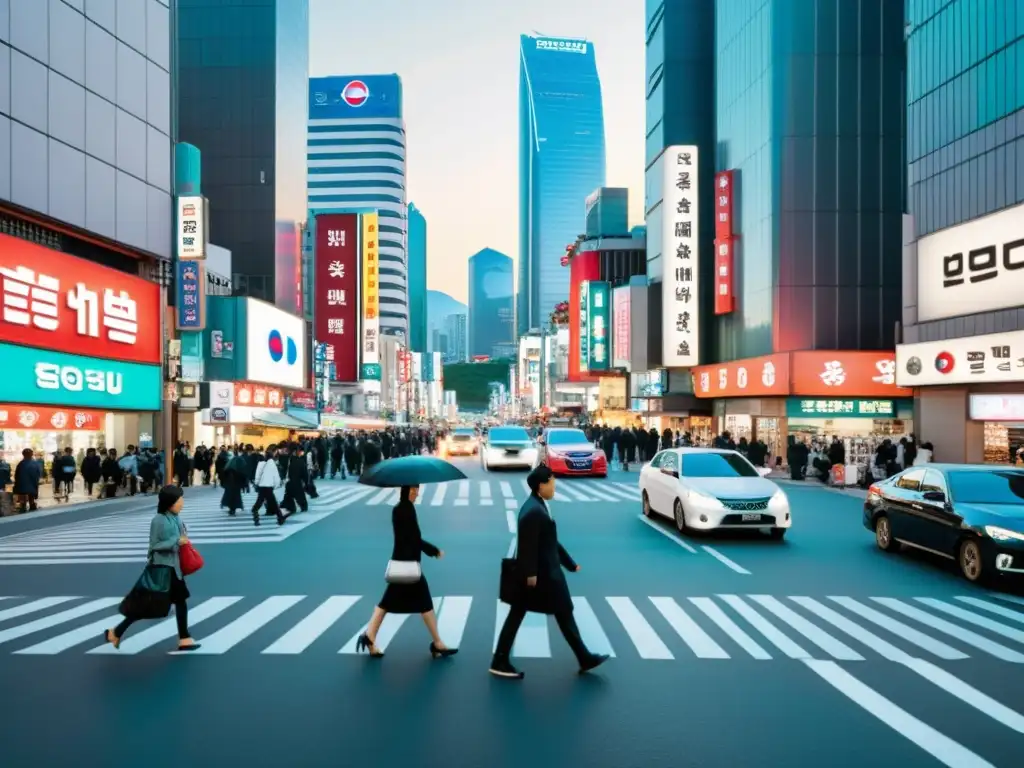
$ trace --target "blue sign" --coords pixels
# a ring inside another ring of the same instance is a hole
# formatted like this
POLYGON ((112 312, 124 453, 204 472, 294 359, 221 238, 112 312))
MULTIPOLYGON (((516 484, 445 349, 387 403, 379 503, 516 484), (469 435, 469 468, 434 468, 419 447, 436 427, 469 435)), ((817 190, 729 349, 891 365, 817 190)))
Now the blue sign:
POLYGON ((178 260, 176 268, 176 325, 178 330, 185 331, 202 331, 205 327, 205 276, 202 262, 191 260, 178 260))
MULTIPOLYGON (((398 119, 402 117, 402 85, 400 77, 396 74, 383 75, 360 75, 313 78, 309 79, 309 116, 310 120, 325 119, 385 118, 398 119)), ((310 127, 309 147, 317 146, 316 125, 310 127)), ((337 139, 328 139, 328 143, 337 143, 337 139)), ((401 140, 401 135, 396 133, 396 140, 401 140)))
POLYGON ((370 381, 380 381, 382 377, 382 371, 380 363, 364 363, 361 367, 360 379, 370 381))
POLYGON ((162 394, 162 367, 86 357, 58 352, 14 345, 0 344, 0 355, 5 367, 5 375, 0 378, 0 402, 91 408, 106 410, 155 411, 160 409, 162 394))

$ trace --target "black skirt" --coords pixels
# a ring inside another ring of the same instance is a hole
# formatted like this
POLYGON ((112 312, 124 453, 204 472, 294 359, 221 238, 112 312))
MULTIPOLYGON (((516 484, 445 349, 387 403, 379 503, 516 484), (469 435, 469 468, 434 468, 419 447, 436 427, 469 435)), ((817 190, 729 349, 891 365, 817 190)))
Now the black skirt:
POLYGON ((424 575, 418 582, 411 584, 389 584, 383 596, 378 604, 380 608, 388 613, 401 614, 420 614, 432 611, 434 607, 427 580, 424 575))
POLYGON ((171 576, 170 597, 172 603, 183 602, 188 600, 191 596, 187 586, 183 578, 179 578, 172 568, 171 576))

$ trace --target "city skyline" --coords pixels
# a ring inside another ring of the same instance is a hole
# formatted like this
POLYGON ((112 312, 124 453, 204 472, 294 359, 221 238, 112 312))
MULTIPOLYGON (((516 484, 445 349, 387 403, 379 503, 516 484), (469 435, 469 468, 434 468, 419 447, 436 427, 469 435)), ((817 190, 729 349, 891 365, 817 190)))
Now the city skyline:
MULTIPOLYGON (((630 224, 642 224, 644 189, 644 63, 643 8, 596 7, 581 0, 527 0, 497 13, 464 0, 444 0, 427 8, 384 0, 377 9, 389 22, 386 42, 374 36, 354 36, 341 51, 331 30, 345 27, 355 3, 310 0, 310 78, 345 72, 398 73, 402 78, 408 154, 408 200, 414 200, 430 224, 428 246, 428 288, 440 290, 463 302, 468 300, 468 258, 487 246, 513 256, 515 269, 518 264, 518 119, 519 35, 541 32, 551 36, 586 37, 596 47, 605 108, 607 184, 631 189, 630 224), (422 42, 443 18, 446 42, 433 53, 422 42), (436 88, 438 83, 460 83, 458 88, 436 88)), ((584 222, 584 200, 580 199, 580 228, 584 222)))

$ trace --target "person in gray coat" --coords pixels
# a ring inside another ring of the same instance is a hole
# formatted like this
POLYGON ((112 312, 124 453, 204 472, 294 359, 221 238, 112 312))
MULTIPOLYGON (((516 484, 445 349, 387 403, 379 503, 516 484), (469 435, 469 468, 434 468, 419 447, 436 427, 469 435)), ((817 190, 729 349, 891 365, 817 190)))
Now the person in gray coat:
POLYGON ((510 655, 517 633, 528 611, 554 616, 561 632, 577 659, 581 673, 589 672, 606 661, 609 656, 591 653, 584 644, 573 614, 573 604, 563 569, 577 573, 580 568, 558 541, 556 524, 546 504, 555 495, 555 479, 552 470, 545 465, 539 465, 526 479, 532 493, 520 510, 518 520, 517 577, 523 580, 523 588, 520 592, 521 598, 512 603, 498 639, 489 672, 502 678, 521 679, 525 676, 510 663, 510 655))

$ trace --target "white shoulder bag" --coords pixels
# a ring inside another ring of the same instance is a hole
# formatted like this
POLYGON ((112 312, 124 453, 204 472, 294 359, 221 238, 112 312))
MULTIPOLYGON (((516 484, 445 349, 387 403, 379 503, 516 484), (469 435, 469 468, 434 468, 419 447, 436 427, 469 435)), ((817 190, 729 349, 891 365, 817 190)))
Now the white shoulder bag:
POLYGON ((416 561, 411 561, 389 560, 385 573, 385 581, 390 584, 413 584, 419 582, 422 577, 422 572, 421 563, 416 561))

